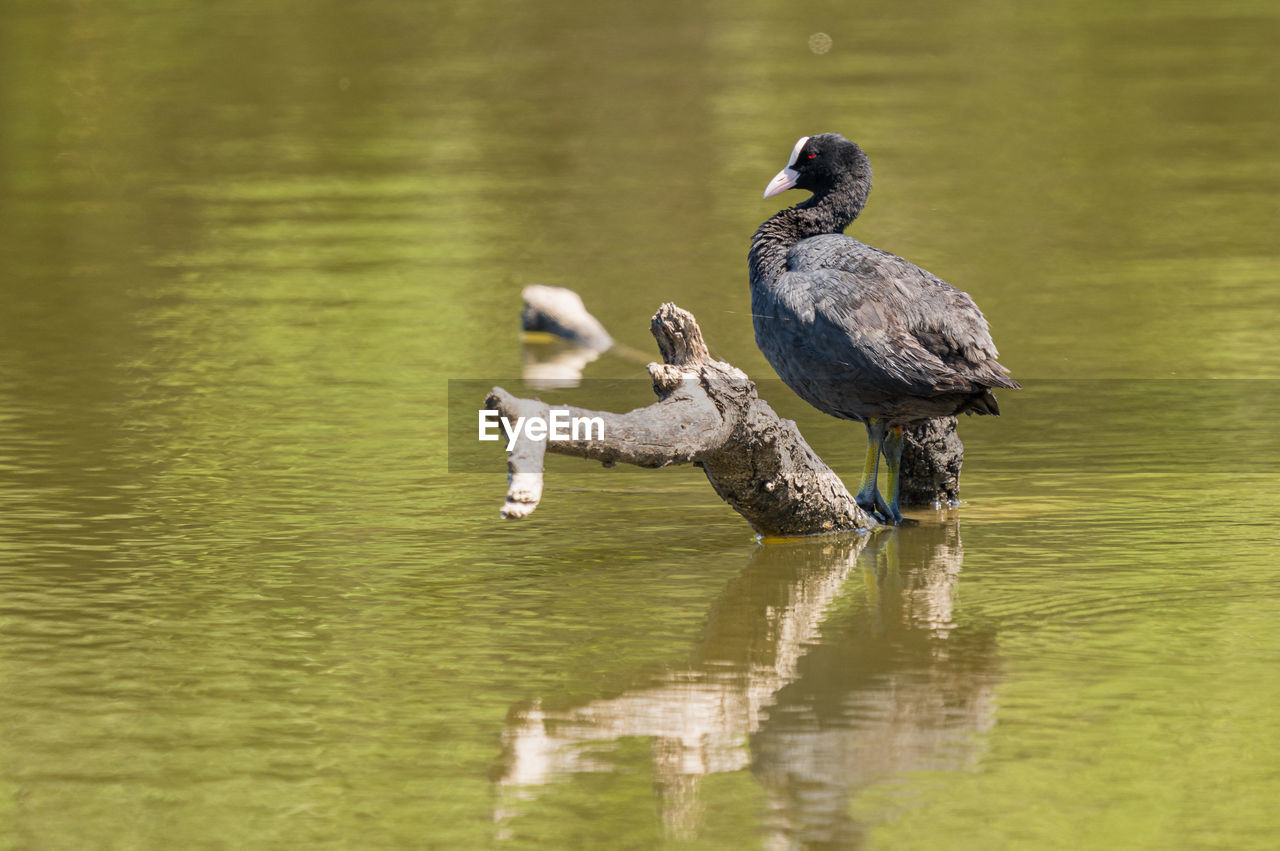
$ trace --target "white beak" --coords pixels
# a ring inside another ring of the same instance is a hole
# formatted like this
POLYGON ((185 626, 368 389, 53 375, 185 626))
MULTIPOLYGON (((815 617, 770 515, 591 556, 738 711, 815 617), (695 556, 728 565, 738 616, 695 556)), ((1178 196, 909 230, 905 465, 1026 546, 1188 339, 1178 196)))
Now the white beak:
POLYGON ((765 199, 775 196, 794 187, 799 175, 797 171, 788 166, 778 173, 769 183, 763 195, 765 199))

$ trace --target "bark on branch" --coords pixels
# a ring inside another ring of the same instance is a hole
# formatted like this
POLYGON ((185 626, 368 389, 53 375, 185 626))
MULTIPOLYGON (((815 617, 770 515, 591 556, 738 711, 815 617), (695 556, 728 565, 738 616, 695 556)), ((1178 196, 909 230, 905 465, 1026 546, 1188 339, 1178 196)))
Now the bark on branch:
MULTIPOLYGON (((879 524, 859 508, 839 477, 810 448, 793 421, 782 419, 757 395, 754 383, 737 368, 711 358, 693 315, 668 302, 656 312, 650 327, 665 362, 648 365, 659 400, 646 407, 622 414, 556 406, 568 410, 571 417, 600 417, 604 423, 604 438, 547 442, 532 440, 522 433, 508 455, 509 489, 501 516, 515 519, 530 515, 541 499, 544 453, 548 451, 611 463, 624 462, 649 468, 691 463, 702 468, 715 491, 762 535, 784 537, 867 530, 879 524)), ((518 398, 496 387, 486 399, 486 406, 513 421, 518 417, 548 417, 551 406, 538 400, 518 398)))

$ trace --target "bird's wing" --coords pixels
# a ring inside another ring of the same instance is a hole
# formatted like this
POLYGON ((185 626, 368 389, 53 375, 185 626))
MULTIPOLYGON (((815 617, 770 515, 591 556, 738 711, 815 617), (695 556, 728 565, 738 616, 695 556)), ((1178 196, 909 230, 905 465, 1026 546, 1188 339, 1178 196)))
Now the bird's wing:
POLYGON ((840 270, 824 269, 785 273, 779 282, 782 295, 779 306, 796 317, 795 327, 805 329, 791 343, 805 351, 805 361, 826 372, 829 382, 855 384, 865 392, 876 390, 890 396, 931 396, 949 392, 967 392, 978 388, 931 351, 923 346, 878 296, 878 292, 856 276, 840 270))
MULTIPOLYGON (((908 349, 919 348, 947 367, 949 372, 964 376, 976 386, 1015 386, 997 360, 998 355, 985 318, 970 296, 901 257, 876 249, 844 235, 824 235, 800 241, 788 254, 788 268, 797 273, 828 271, 848 273, 841 277, 842 285, 831 288, 829 314, 847 313, 857 309, 839 304, 841 300, 866 301, 882 306, 884 314, 897 322, 898 343, 908 349)), ((932 368, 929 358, 923 359, 932 368)))

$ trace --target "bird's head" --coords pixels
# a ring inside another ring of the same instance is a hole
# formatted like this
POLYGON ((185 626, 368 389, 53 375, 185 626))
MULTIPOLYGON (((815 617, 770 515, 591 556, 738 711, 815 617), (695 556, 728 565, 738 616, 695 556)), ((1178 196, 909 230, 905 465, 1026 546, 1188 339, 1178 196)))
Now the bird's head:
POLYGON ((806 189, 818 197, 837 189, 861 189, 863 198, 871 183, 871 169, 869 161, 859 146, 839 134, 825 133, 817 135, 801 137, 796 143, 786 166, 769 182, 763 197, 767 199, 793 188, 806 189))

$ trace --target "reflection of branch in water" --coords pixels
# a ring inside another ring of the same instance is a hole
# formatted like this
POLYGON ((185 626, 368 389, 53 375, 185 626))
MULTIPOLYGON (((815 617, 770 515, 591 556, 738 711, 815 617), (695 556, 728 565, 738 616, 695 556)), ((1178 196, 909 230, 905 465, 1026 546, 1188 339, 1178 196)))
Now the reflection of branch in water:
MULTIPOLYGON (((664 804, 663 817, 674 835, 683 835, 694 826, 697 807, 694 781, 705 774, 741 770, 748 766, 747 738, 759 725, 763 708, 781 687, 792 680, 805 645, 815 640, 823 614, 842 587, 867 539, 860 537, 803 545, 823 553, 823 558, 812 564, 753 566, 732 582, 713 611, 693 665, 650 686, 553 714, 544 712, 539 704, 512 710, 504 734, 505 770, 499 783, 503 790, 523 799, 528 789, 571 773, 608 770, 583 746, 637 736, 653 738, 655 781, 664 804)), ((500 806, 499 821, 511 815, 508 807, 500 806)))
POLYGON ((525 383, 535 389, 559 389, 576 387, 580 384, 583 371, 587 365, 596 360, 601 355, 598 350, 555 340, 540 342, 526 340, 523 345, 522 358, 522 377, 525 383))
POLYGON ((694 836, 700 822, 697 781, 706 774, 752 768, 771 800, 770 826, 779 841, 856 841, 857 827, 844 818, 852 791, 891 771, 962 765, 941 751, 991 723, 990 677, 964 675, 993 667, 989 646, 955 641, 950 605, 962 554, 956 528, 919 526, 878 539, 855 569, 866 538, 766 546, 757 549, 747 570, 732 582, 712 611, 690 666, 647 687, 552 713, 535 703, 512 709, 505 732, 496 819, 502 824, 517 815, 516 801, 534 797, 539 786, 575 773, 610 770, 591 753, 623 737, 651 738, 655 781, 665 826, 672 836, 694 836), (823 623, 840 594, 854 599, 833 622, 823 623), (855 571, 863 582, 845 582, 855 571), (941 652, 950 643, 962 652, 941 652))
POLYGON ((755 758, 751 768, 770 796, 770 837, 779 847, 813 846, 857 847, 866 829, 850 816, 850 803, 857 790, 890 777, 917 770, 961 770, 975 766, 981 749, 974 735, 993 725, 996 670, 994 635, 956 628, 951 613, 963 554, 956 526, 921 527, 899 530, 875 555, 863 594, 857 596, 854 607, 824 626, 824 641, 802 660, 797 680, 779 692, 776 704, 751 742, 755 758))
MULTIPOLYGON (((898 626, 913 632, 921 632, 937 638, 945 638, 955 625, 953 620, 954 594, 963 561, 963 552, 957 525, 944 525, 922 530, 916 534, 893 538, 877 551, 875 593, 878 614, 886 631, 898 626)), ((936 644, 935 651, 944 648, 946 644, 936 644)))

